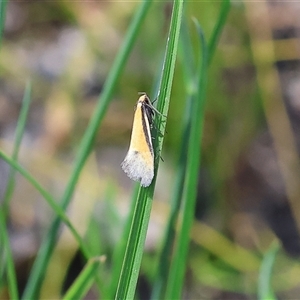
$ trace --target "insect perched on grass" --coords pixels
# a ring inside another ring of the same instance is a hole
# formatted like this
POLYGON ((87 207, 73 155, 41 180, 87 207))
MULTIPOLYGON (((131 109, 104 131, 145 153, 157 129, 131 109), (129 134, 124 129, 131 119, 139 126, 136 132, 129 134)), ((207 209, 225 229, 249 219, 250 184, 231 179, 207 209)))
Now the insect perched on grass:
POLYGON ((129 178, 135 181, 140 181, 140 183, 144 188, 150 185, 154 176, 154 153, 152 143, 152 139, 150 129, 152 125, 154 113, 162 114, 155 109, 147 95, 143 93, 138 100, 135 109, 132 132, 131 136, 131 140, 128 152, 124 160, 121 165, 122 168, 129 178))

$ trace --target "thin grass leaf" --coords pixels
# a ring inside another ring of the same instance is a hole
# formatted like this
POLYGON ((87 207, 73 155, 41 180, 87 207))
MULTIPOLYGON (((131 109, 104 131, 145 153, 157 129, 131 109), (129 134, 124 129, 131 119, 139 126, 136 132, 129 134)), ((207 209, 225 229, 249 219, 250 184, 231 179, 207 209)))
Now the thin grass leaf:
POLYGON ((143 250, 146 232, 145 224, 152 208, 148 200, 147 203, 143 203, 140 201, 141 197, 145 198, 145 188, 140 188, 137 199, 133 210, 133 214, 131 226, 129 232, 128 240, 126 246, 123 262, 116 293, 115 299, 133 299, 135 291, 143 250))
MULTIPOLYGON (((183 71, 183 78, 185 82, 185 86, 187 94, 191 96, 191 93, 195 91, 196 85, 195 75, 197 70, 196 69, 195 59, 193 49, 193 45, 189 28, 188 26, 188 22, 187 17, 184 17, 182 24, 180 40, 180 57, 182 61, 183 71)), ((185 124, 182 128, 186 128, 185 124)))
MULTIPOLYGON (((107 79, 104 84, 102 93, 99 99, 93 116, 84 135, 80 144, 77 158, 74 164, 74 168, 62 198, 61 205, 64 210, 67 208, 71 200, 82 169, 90 152, 94 139, 110 102, 113 92, 123 70, 126 62, 132 49, 140 28, 152 1, 148 0, 149 1, 143 1, 134 17, 126 35, 122 46, 115 60, 107 79)), ((46 273, 46 269, 55 245, 60 224, 60 218, 57 217, 53 222, 41 247, 32 269, 26 288, 24 292, 23 299, 30 299, 37 298, 40 290, 41 284, 46 273)))
POLYGON ((2 42, 2 40, 3 32, 5 24, 6 12, 7 5, 8 1, 7 0, 3 0, 1 1, 0 2, 0 46, 2 42))
POLYGON ((1 246, 2 248, 3 246, 3 261, 7 271, 8 290, 9 290, 10 299, 19 299, 15 269, 14 262, 10 245, 10 243, 6 226, 6 219, 5 215, 4 210, 0 209, 0 233, 1 237, 0 240, 2 241, 1 246))
POLYGON ((64 300, 83 299, 83 298, 91 287, 93 283, 95 280, 96 273, 98 270, 101 263, 103 263, 104 258, 102 257, 98 257, 96 258, 90 259, 84 268, 78 276, 74 282, 68 290, 62 299, 64 300))
POLYGON ((198 22, 195 21, 197 29, 201 42, 202 47, 201 60, 201 65, 199 69, 199 80, 198 87, 199 89, 193 98, 193 108, 191 112, 191 126, 190 137, 188 145, 188 154, 185 185, 183 197, 183 212, 181 228, 180 228, 172 265, 170 270, 168 283, 166 290, 165 299, 179 299, 181 295, 184 279, 188 249, 190 238, 190 233, 194 218, 194 213, 198 175, 198 173, 200 162, 202 133, 204 121, 204 106, 207 70, 208 59, 207 52, 207 45, 201 28, 198 22))
MULTIPOLYGON (((13 160, 17 161, 18 159, 18 155, 21 143, 25 128, 25 126, 30 105, 31 101, 31 81, 27 82, 26 86, 22 103, 22 106, 18 120, 16 130, 16 135, 15 139, 13 152, 12 157, 13 160)), ((3 205, 4 210, 7 211, 9 204, 10 200, 12 196, 15 184, 15 170, 16 169, 12 168, 9 173, 8 182, 4 196, 3 205)))
POLYGON ((220 36, 226 22, 228 14, 230 10, 230 0, 223 0, 222 5, 218 19, 218 20, 215 26, 211 37, 208 46, 208 64, 210 64, 216 49, 219 39, 220 36))
POLYGON ((280 247, 278 243, 277 243, 271 247, 266 253, 263 258, 259 274, 258 289, 258 299, 263 300, 276 300, 276 297, 273 291, 271 284, 271 282, 273 267, 275 263, 275 259, 280 247))
POLYGON ((117 288, 120 274, 122 267, 123 262, 123 258, 125 255, 127 242, 129 237, 129 234, 131 226, 131 221, 133 217, 134 209, 135 205, 136 207, 136 202, 138 198, 139 189, 139 185, 135 183, 133 194, 132 192, 131 207, 127 219, 124 226, 124 229, 121 235, 120 240, 113 254, 112 263, 112 267, 113 265, 111 280, 109 290, 110 299, 114 298, 116 293, 117 288))
MULTIPOLYGON (((150 215, 152 204, 153 195, 162 146, 166 120, 162 120, 162 116, 156 114, 155 122, 158 128, 158 132, 154 135, 155 139, 153 145, 155 154, 155 175, 152 184, 147 188, 140 188, 136 203, 134 209, 132 222, 120 277, 116 295, 116 299, 133 299, 135 293, 137 280, 139 272, 150 215)), ((174 2, 168 39, 159 90, 157 105, 157 109, 166 116, 168 112, 170 97, 175 65, 180 30, 182 18, 183 4, 183 0, 178 0, 174 2)))
MULTIPOLYGON (((9 203, 13 193, 15 184, 15 169, 11 167, 8 177, 8 181, 4 195, 3 202, 1 209, 1 228, 4 246, 7 259, 6 260, 7 269, 8 277, 8 283, 10 294, 13 299, 17 299, 19 298, 18 294, 14 264, 13 258, 10 247, 9 242, 9 238, 7 234, 6 222, 6 218, 8 211, 9 203)), ((16 134, 13 151, 12 158, 14 161, 18 161, 18 156, 21 143, 25 128, 28 113, 31 100, 31 83, 27 82, 22 103, 22 105, 16 128, 16 134)))

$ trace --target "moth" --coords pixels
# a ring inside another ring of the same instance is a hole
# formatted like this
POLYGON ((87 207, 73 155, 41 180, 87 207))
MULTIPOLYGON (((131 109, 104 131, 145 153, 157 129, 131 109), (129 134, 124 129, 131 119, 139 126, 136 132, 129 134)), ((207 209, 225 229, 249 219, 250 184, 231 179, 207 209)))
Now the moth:
POLYGON ((153 150, 151 133, 150 129, 152 125, 155 111, 160 114, 152 104, 148 96, 144 93, 139 98, 135 107, 135 111, 134 115, 133 124, 129 149, 125 158, 121 165, 122 168, 129 178, 135 181, 139 181, 142 186, 146 187, 150 185, 154 176, 154 152, 153 150))

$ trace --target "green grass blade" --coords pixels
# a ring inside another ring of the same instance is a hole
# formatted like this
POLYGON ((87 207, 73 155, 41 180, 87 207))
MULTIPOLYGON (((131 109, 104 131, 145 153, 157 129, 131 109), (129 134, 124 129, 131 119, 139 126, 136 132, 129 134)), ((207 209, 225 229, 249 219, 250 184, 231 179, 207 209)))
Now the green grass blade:
POLYGON ((145 225, 147 218, 150 213, 151 209, 151 205, 149 205, 149 200, 147 201, 148 205, 140 201, 142 197, 144 198, 146 193, 145 188, 140 188, 138 195, 133 211, 133 215, 124 257, 121 271, 117 288, 115 299, 133 299, 134 297, 135 289, 139 272, 140 264, 142 257, 144 242, 147 229, 145 225))
MULTIPOLYGON (((183 7, 184 0, 175 0, 173 6, 173 10, 171 20, 170 29, 167 46, 165 54, 164 62, 162 70, 161 82, 160 82, 157 105, 157 109, 164 115, 167 116, 168 114, 169 105, 172 86, 174 72, 177 52, 178 50, 179 35, 182 21, 183 7)), ((156 116, 159 117, 158 122, 158 126, 159 130, 163 130, 156 140, 155 138, 155 144, 157 148, 157 155, 161 152, 164 137, 165 127, 161 124, 166 122, 165 121, 162 116, 156 116)), ((160 160, 157 157, 156 161, 157 167, 160 160)))
POLYGON ((121 235, 120 240, 113 254, 112 265, 113 266, 111 280, 109 290, 110 297, 112 300, 115 296, 118 284, 120 273, 122 268, 123 258, 125 255, 126 247, 128 239, 131 226, 131 221, 133 217, 134 209, 135 205, 136 207, 136 202, 138 198, 139 189, 139 185, 135 183, 134 190, 132 195, 131 204, 132 202, 131 207, 129 211, 130 213, 128 216, 124 226, 124 229, 121 235))
MULTIPOLYGON (((12 158, 16 161, 18 160, 18 155, 22 139, 24 132, 26 122, 29 109, 31 101, 31 82, 28 82, 26 86, 22 103, 22 106, 16 129, 16 134, 12 158)), ((8 182, 4 196, 3 204, 5 212, 8 208, 8 206, 14 189, 15 183, 15 171, 14 169, 10 169, 9 177, 8 178, 8 182)))
MULTIPOLYGON (((157 115, 155 121, 159 130, 162 134, 156 134, 154 142, 155 156, 155 176, 152 183, 149 188, 140 188, 133 215, 130 231, 119 282, 116 295, 116 299, 133 299, 135 293, 137 280, 138 276, 143 252, 145 239, 148 227, 152 203, 154 189, 161 151, 163 143, 163 137, 165 130, 165 122, 161 116, 157 115)), ((174 3, 171 20, 170 29, 165 55, 161 80, 159 89, 157 109, 165 115, 167 115, 169 106, 170 97, 175 65, 180 30, 182 18, 183 4, 182 0, 174 1, 174 3)))
POLYGON ((190 237, 190 232, 194 217, 194 211, 196 195, 196 191, 200 161, 201 149, 200 144, 202 136, 204 117, 204 106, 207 70, 207 45, 200 25, 196 21, 196 25, 201 41, 202 48, 201 59, 201 65, 199 73, 198 93, 193 98, 193 107, 191 117, 191 126, 190 137, 188 145, 188 154, 186 175, 186 179, 183 197, 183 213, 182 222, 174 255, 173 262, 170 269, 169 278, 166 290, 165 299, 179 299, 181 296, 182 287, 184 282, 184 276, 186 265, 187 256, 190 237))
MULTIPOLYGON (((176 183, 172 198, 170 214, 166 228, 166 231, 163 240, 163 245, 161 253, 159 257, 157 271, 151 297, 152 300, 159 299, 163 299, 164 288, 166 287, 170 265, 170 258, 172 251, 173 245, 175 238, 175 229, 180 209, 181 199, 184 184, 185 166, 184 159, 186 158, 182 156, 179 161, 184 162, 179 164, 179 169, 177 170, 176 183)), ((184 153, 183 151, 180 153, 184 153)))
POLYGON ((6 10, 8 1, 7 0, 4 0, 0 1, 0 45, 1 45, 3 33, 4 28, 5 24, 6 10))
POLYGON ((208 45, 208 64, 210 64, 216 49, 220 35, 225 24, 227 19, 228 14, 230 10, 230 0, 223 0, 222 5, 218 19, 214 29, 208 45))
POLYGON ((12 157, 15 160, 17 160, 20 147, 25 128, 25 126, 28 114, 31 101, 31 83, 29 80, 26 85, 23 99, 22 104, 22 106, 16 129, 16 135, 15 140, 14 149, 12 157))
MULTIPOLYGON (((103 91, 100 97, 93 116, 90 122, 80 145, 78 155, 74 165, 74 169, 72 173, 61 202, 63 209, 66 209, 70 202, 80 174, 83 167, 90 152, 93 141, 104 116, 116 85, 131 51, 143 21, 152 1, 143 1, 134 17, 126 35, 122 46, 115 60, 107 79, 104 84, 103 91)), ((37 298, 43 279, 45 275, 47 266, 54 248, 60 224, 60 218, 55 218, 38 254, 32 269, 23 297, 25 299, 30 299, 37 298)))
POLYGON ((276 243, 276 244, 271 247, 264 256, 262 261, 260 270, 259 274, 258 291, 258 299, 263 300, 275 300, 276 298, 274 294, 271 286, 271 282, 272 272, 275 261, 276 256, 280 248, 279 244, 276 243))
POLYGON ((3 263, 6 264, 7 274, 8 287, 10 298, 11 299, 19 299, 16 276, 15 271, 14 262, 10 245, 7 228, 6 227, 6 219, 5 215, 4 210, 0 209, 0 234, 1 247, 3 247, 4 252, 3 259, 4 259, 3 263))
POLYGON ((68 290, 62 299, 64 300, 83 299, 83 298, 86 294, 95 280, 96 274, 102 261, 102 257, 98 257, 96 258, 90 259, 87 264, 78 276, 74 282, 68 290))

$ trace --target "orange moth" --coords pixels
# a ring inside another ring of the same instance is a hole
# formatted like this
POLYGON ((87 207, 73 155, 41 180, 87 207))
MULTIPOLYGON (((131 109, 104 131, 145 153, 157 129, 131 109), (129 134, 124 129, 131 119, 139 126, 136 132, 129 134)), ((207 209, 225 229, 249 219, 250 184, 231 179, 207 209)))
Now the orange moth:
POLYGON ((154 176, 154 153, 152 143, 151 131, 150 130, 153 120, 154 112, 160 113, 154 108, 148 96, 144 92, 138 100, 135 109, 132 131, 130 144, 129 149, 125 158, 121 165, 122 168, 129 178, 135 181, 140 181, 140 183, 144 188, 150 185, 154 176))

